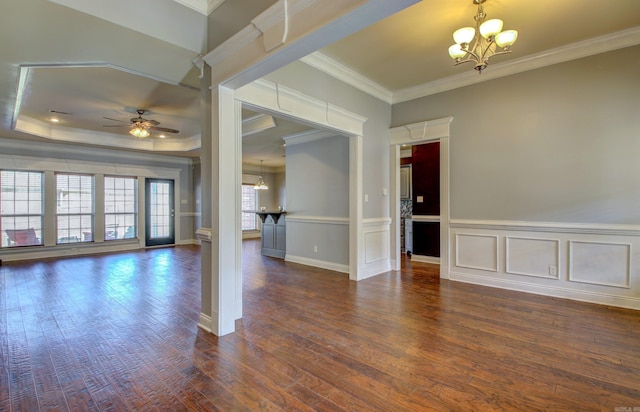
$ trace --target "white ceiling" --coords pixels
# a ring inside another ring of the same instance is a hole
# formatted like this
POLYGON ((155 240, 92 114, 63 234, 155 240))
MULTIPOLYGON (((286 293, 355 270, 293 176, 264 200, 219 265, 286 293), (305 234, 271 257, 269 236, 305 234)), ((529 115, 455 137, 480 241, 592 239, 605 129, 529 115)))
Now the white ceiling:
MULTIPOLYGON (((28 140, 65 141, 77 144, 107 146, 187 156, 198 156, 193 144, 199 140, 199 70, 191 63, 201 52, 203 36, 206 31, 206 13, 218 6, 223 0, 115 0, 107 5, 99 0, 22 0, 5 7, 0 17, 0 70, 0 137, 28 140), (181 130, 178 134, 142 142, 127 134, 127 128, 104 128, 114 122, 103 117, 126 121, 135 116, 135 109, 148 110, 144 117, 158 121, 160 126, 181 130), (50 123, 51 110, 69 113, 57 115, 63 121, 56 125, 50 123)), ((471 0, 423 0, 417 4, 303 59, 307 63, 340 78, 385 101, 393 103, 565 60, 640 43, 640 0, 541 0, 525 2, 514 0, 486 0, 485 10, 489 18, 502 18, 506 28, 518 29, 519 37, 511 55, 494 57, 480 76, 468 65, 454 66, 447 52, 453 30, 472 24, 476 9, 471 0)), ((275 126, 263 130, 251 128, 243 142, 245 162, 257 165, 260 160, 273 167, 284 164, 282 137, 304 131, 306 127, 281 119, 274 119, 275 126)), ((245 120, 255 119, 256 112, 244 111, 245 120)))

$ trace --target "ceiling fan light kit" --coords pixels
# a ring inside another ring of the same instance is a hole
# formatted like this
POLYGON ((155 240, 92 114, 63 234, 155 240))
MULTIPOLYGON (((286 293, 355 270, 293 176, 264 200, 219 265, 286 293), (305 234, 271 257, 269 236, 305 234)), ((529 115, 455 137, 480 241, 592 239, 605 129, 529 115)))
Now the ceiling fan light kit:
POLYGON ((150 136, 150 132, 144 128, 142 127, 135 127, 129 131, 130 134, 136 137, 140 138, 144 138, 150 136))
MULTIPOLYGON (((131 118, 128 126, 130 129, 128 133, 138 138, 145 138, 150 136, 152 131, 157 131, 165 133, 179 133, 179 130, 162 127, 157 126, 160 124, 158 121, 145 119, 142 117, 146 111, 141 109, 136 110, 138 117, 134 118, 131 118)), ((114 121, 123 122, 121 120, 104 117, 105 119, 114 121)), ((105 127, 120 127, 110 125, 105 127)), ((166 136, 162 135, 160 136, 163 138, 166 136)))
POLYGON ((487 20, 482 5, 486 0, 473 0, 474 4, 478 5, 478 10, 474 18, 476 22, 476 27, 466 27, 456 30, 453 34, 455 44, 449 47, 449 55, 456 61, 455 65, 470 62, 474 63, 474 68, 480 73, 487 67, 489 58, 498 55, 511 53, 511 47, 517 39, 518 33, 516 30, 508 30, 502 31, 503 23, 501 19, 493 19, 487 20))

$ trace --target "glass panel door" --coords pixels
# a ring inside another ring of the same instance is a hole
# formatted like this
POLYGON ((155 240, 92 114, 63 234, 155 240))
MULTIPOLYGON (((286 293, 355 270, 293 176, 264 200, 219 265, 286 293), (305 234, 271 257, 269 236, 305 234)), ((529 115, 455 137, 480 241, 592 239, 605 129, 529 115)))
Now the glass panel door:
POLYGON ((174 201, 174 181, 161 179, 146 179, 146 246, 168 245, 175 243, 175 237, 174 228, 175 224, 174 201))

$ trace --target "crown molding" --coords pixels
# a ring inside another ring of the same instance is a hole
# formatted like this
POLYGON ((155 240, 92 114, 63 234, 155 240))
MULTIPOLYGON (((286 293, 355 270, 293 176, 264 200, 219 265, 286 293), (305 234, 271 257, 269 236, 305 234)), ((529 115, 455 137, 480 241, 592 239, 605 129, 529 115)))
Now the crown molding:
POLYGON ((339 136, 339 134, 330 131, 320 130, 310 130, 312 131, 307 131, 290 135, 283 137, 286 145, 289 146, 297 144, 305 143, 329 137, 339 136))
MULTIPOLYGON (((113 159, 110 163, 127 163, 136 164, 142 162, 160 162, 179 166, 183 167, 192 165, 192 158, 152 153, 136 152, 129 152, 117 149, 89 147, 90 146, 77 146, 66 144, 58 144, 43 142, 24 141, 15 139, 0 138, 1 146, 4 150, 10 150, 26 154, 12 155, 9 156, 30 157, 27 153, 40 152, 45 152, 49 154, 48 161, 54 158, 59 158, 63 159, 71 155, 79 155, 94 156, 103 154, 109 156, 113 159), (34 148, 34 143, 37 143, 36 148, 34 148)), ((34 157, 34 159, 45 159, 41 157, 34 157)))
POLYGON ((548 66, 640 44, 640 25, 633 28, 586 40, 562 46, 521 58, 502 63, 492 64, 480 76, 474 71, 470 70, 464 73, 430 82, 417 86, 396 91, 393 95, 393 103, 399 103, 474 84, 548 66))
POLYGON ((390 104, 392 103, 393 93, 389 90, 342 64, 320 52, 314 52, 300 59, 304 63, 314 68, 330 75, 345 82, 358 89, 378 99, 390 104))
POLYGON ((374 97, 391 104, 399 103, 474 84, 552 65, 640 44, 640 25, 629 29, 605 35, 562 46, 521 58, 502 63, 492 64, 479 76, 477 72, 469 70, 462 73, 411 87, 394 91, 389 90, 325 55, 318 52, 313 53, 299 60, 374 97))
POLYGON ((212 12, 226 0, 173 0, 176 2, 200 13, 207 16, 212 12))
POLYGON ((260 114, 242 120, 242 137, 247 136, 267 130, 272 128, 276 126, 275 120, 272 116, 264 114, 260 114))

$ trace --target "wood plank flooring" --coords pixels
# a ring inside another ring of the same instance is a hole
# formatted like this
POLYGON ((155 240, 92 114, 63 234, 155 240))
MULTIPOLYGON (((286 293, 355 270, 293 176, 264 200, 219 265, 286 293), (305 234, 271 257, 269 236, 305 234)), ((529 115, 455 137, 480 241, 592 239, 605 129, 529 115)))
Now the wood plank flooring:
POLYGON ((116 254, 5 264, 0 267, 0 411, 218 411, 292 410, 297 411, 336 411, 511 410, 640 411, 640 312, 439 280, 436 267, 409 261, 401 272, 390 272, 356 284, 344 275, 259 256, 259 241, 243 242, 244 317, 237 322, 237 332, 220 339, 197 328, 200 305, 200 264, 198 247, 189 246, 116 254))

